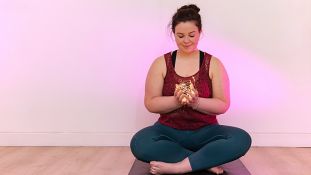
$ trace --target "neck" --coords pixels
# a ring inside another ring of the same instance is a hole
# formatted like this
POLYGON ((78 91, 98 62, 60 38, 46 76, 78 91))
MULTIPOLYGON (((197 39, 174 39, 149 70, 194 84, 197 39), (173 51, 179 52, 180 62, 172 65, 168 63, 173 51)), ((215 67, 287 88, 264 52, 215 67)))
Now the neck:
POLYGON ((184 52, 179 49, 177 52, 180 57, 186 57, 184 58, 191 57, 192 57, 197 54, 198 50, 199 49, 196 49, 191 52, 184 52))

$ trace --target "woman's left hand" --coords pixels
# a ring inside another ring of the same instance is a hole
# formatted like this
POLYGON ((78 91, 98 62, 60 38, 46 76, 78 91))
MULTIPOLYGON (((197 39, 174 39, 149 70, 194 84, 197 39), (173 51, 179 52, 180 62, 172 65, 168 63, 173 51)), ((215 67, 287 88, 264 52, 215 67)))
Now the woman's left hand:
POLYGON ((188 97, 188 106, 192 107, 193 109, 194 105, 195 107, 198 101, 199 96, 198 95, 198 91, 196 89, 192 89, 190 93, 187 94, 189 94, 188 97))

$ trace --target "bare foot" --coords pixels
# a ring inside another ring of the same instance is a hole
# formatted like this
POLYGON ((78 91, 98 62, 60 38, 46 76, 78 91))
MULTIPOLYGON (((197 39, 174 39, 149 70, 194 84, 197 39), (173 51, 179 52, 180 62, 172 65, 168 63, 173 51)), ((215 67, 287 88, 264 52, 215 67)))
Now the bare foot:
POLYGON ((219 174, 225 173, 224 172, 224 170, 220 167, 214 167, 207 170, 208 171, 218 175, 219 174))
POLYGON ((187 161, 189 160, 183 160, 183 161, 176 163, 168 163, 157 161, 151 161, 150 164, 150 173, 153 174, 157 175, 166 174, 181 174, 192 171, 191 170, 190 162, 188 166, 187 161))
POLYGON ((150 164, 151 168, 150 166, 150 173, 153 174, 159 175, 160 174, 177 174, 178 172, 178 167, 176 163, 168 163, 157 161, 151 161, 150 164))

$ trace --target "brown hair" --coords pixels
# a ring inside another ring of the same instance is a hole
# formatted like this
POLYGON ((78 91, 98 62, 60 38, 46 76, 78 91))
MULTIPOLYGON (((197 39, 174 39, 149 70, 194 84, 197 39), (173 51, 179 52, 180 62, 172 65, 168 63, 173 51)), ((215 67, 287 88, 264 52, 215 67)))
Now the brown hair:
POLYGON ((200 33, 202 29, 201 17, 199 13, 200 9, 194 4, 188 4, 190 5, 185 5, 179 8, 175 14, 174 14, 172 18, 171 23, 170 22, 172 32, 175 33, 175 29, 176 25, 177 25, 181 22, 194 21, 196 26, 198 27, 200 33))

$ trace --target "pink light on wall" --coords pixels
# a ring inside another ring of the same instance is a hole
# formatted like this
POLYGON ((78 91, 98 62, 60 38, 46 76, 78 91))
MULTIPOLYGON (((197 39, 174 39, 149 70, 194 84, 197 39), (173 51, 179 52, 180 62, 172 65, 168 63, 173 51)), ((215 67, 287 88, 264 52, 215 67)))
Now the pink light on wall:
POLYGON ((263 58, 242 47, 235 45, 231 42, 223 40, 220 36, 210 36, 202 39, 200 47, 205 48, 213 55, 219 58, 223 63, 228 73, 230 79, 231 99, 232 100, 231 109, 244 111, 255 111, 270 110, 282 104, 288 90, 288 86, 281 72, 271 66, 266 62, 267 58, 263 58), (204 41, 206 38, 207 42, 204 41))

